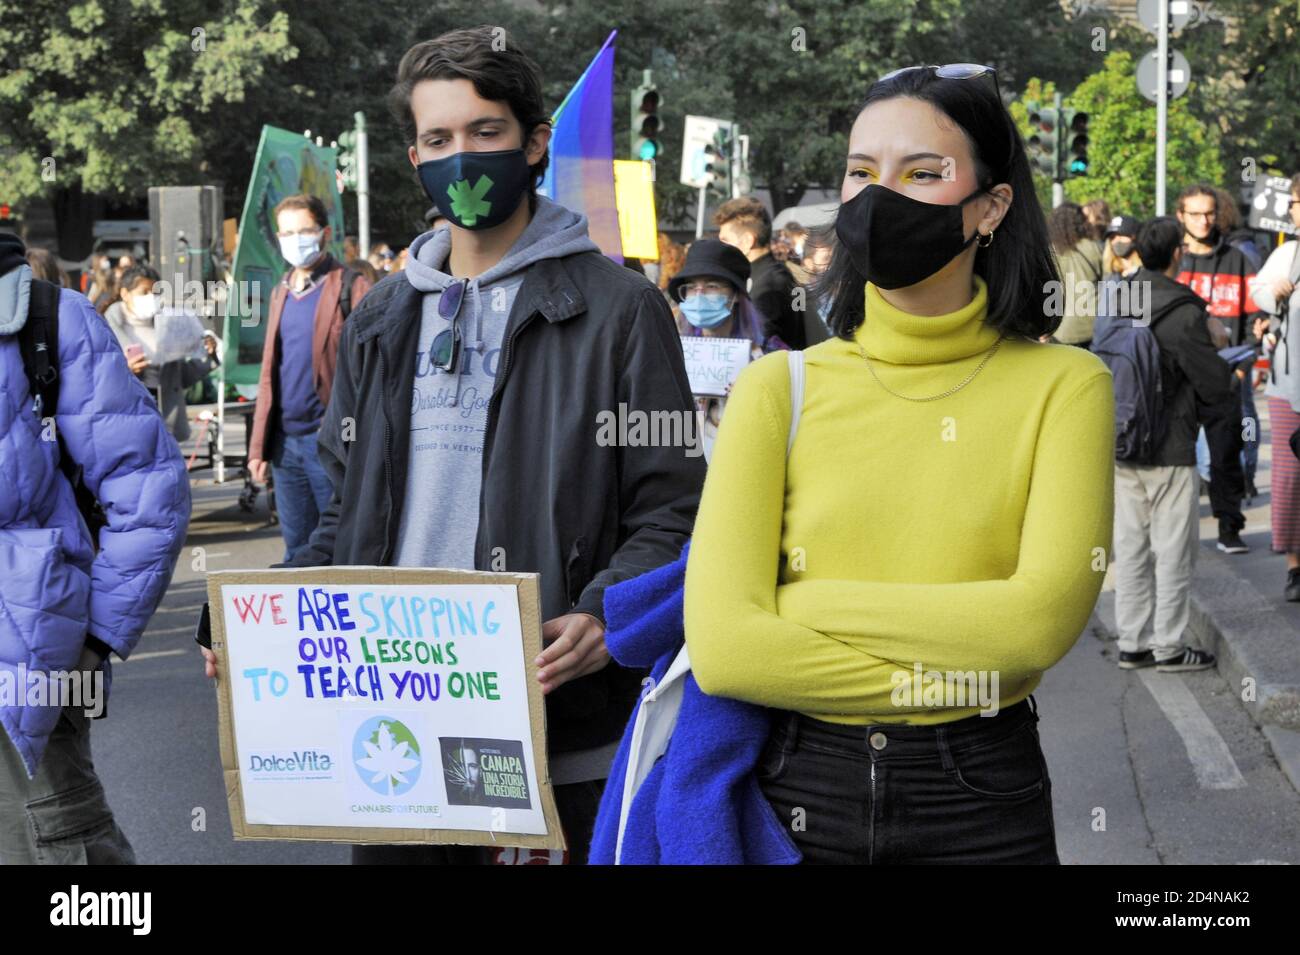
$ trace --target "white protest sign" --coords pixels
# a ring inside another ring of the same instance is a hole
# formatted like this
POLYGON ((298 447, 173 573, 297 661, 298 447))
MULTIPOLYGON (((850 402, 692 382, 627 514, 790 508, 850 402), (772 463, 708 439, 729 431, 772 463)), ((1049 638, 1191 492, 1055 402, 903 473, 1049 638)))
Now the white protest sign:
POLYGON ((691 337, 682 336, 682 342, 685 364, 692 393, 698 395, 723 396, 744 368, 751 360, 752 343, 747 339, 713 338, 703 336, 691 337))
POLYGON ((541 650, 536 575, 386 568, 314 568, 210 573, 214 651, 219 655, 222 753, 236 838, 314 839, 355 842, 485 844, 563 849, 545 758, 544 708, 532 661, 541 650))

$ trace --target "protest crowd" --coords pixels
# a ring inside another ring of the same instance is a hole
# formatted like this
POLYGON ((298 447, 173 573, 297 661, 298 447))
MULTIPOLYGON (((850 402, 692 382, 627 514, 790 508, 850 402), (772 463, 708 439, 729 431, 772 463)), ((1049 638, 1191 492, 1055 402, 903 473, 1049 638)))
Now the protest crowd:
MULTIPOLYGON (((694 240, 658 231, 658 261, 614 260, 591 238, 588 218, 539 191, 553 156, 541 73, 519 42, 474 26, 415 43, 397 65, 391 100, 412 172, 430 204, 423 234, 362 250, 315 193, 285 194, 272 209, 281 269, 269 294, 243 472, 251 488, 273 488, 285 569, 363 567, 537 573, 542 649, 528 665, 545 702, 547 772, 569 863, 1059 863, 1035 688, 1083 634, 1111 567, 1120 669, 1178 674, 1215 668, 1217 657, 1188 631, 1203 499, 1217 521, 1217 552, 1247 555, 1245 507, 1267 493, 1276 591, 1300 603, 1300 362, 1290 360, 1300 309, 1300 242, 1262 246, 1222 183, 1179 183, 1173 214, 1140 218, 1102 202, 1037 204, 1026 147, 990 67, 966 64, 901 68, 868 84, 848 137, 838 207, 825 223, 774 225, 774 210, 756 194, 727 199, 694 240), (928 671, 992 674, 992 698, 934 705, 893 678, 913 664, 928 671), (711 340, 741 341, 740 374, 710 394, 693 389, 682 348, 711 340), (597 440, 597 420, 621 407, 680 424, 681 442, 597 440), (670 685, 677 724, 648 756, 645 740, 670 685), (1263 405, 1268 413, 1271 485, 1256 488, 1263 405), (482 201, 468 201, 463 183, 489 183, 482 201)), ((0 659, 4 672, 101 674, 136 648, 181 556, 192 509, 186 454, 206 381, 231 360, 218 333, 166 310, 157 263, 98 256, 77 289, 52 253, 0 231, 0 659)), ((135 862, 90 755, 94 722, 74 706, 23 706, 8 697, 0 708, 0 860, 6 863, 135 862)), ((355 843, 354 863, 489 864, 500 848, 355 843)), ((464 787, 513 758, 460 744, 464 787)), ((200 650, 212 688, 229 677, 218 652, 200 650)), ((1300 228, 1300 173, 1295 174, 1288 215, 1300 228)))

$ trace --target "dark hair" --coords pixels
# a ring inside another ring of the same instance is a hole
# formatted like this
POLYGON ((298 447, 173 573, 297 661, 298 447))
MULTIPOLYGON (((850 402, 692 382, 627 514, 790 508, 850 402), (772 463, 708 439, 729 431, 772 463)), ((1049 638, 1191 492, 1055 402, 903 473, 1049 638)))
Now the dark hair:
POLYGON ((1177 201, 1177 212, 1183 212, 1185 200, 1194 196, 1203 195, 1215 199, 1216 207, 1216 215, 1218 210, 1219 199, 1213 186, 1205 183, 1199 183, 1186 187, 1180 194, 1177 201))
POLYGON ((278 229, 278 216, 282 211, 292 209, 309 211, 315 222, 323 229, 329 226, 328 212, 322 199, 314 195, 306 194, 295 194, 282 199, 275 207, 273 213, 273 219, 278 229))
POLYGON ((1134 246, 1143 264, 1147 269, 1158 272, 1166 272, 1181 248, 1184 230, 1176 218, 1169 216, 1162 216, 1146 221, 1139 226, 1134 241, 1134 246))
POLYGON ((1108 224, 1112 217, 1109 205, 1106 200, 1098 198, 1083 204, 1082 208, 1086 216, 1090 213, 1094 214, 1099 221, 1095 223, 1089 220, 1089 233, 1092 238, 1100 241, 1104 239, 1108 224))
POLYGON ((1216 223, 1219 229, 1226 235, 1242 228, 1242 220, 1237 201, 1228 190, 1220 187, 1214 187, 1216 202, 1216 223))
POLYGON ((755 247, 760 248, 768 247, 772 240, 771 218, 761 200, 753 196, 746 196, 727 200, 715 211, 714 222, 719 227, 729 222, 734 222, 735 226, 748 232, 754 239, 755 247))
POLYGON ((134 295, 134 286, 139 282, 147 280, 152 283, 160 281, 160 274, 147 264, 136 264, 126 269, 122 274, 118 287, 118 295, 123 291, 131 291, 134 295))
POLYGON ((1091 238, 1092 230, 1082 207, 1074 202, 1066 202, 1053 209, 1047 219, 1047 227, 1052 248, 1059 254, 1071 250, 1080 242, 1091 238))
POLYGON ((70 284, 68 277, 59 264, 57 258, 51 251, 41 248, 29 248, 26 252, 26 259, 34 277, 67 288, 70 284))
MULTIPOLYGON (((413 88, 423 80, 468 79, 481 99, 506 103, 522 127, 524 143, 538 125, 550 125, 551 117, 544 105, 540 69, 501 27, 483 26, 455 30, 416 44, 405 53, 398 66, 396 82, 389 94, 389 107, 408 145, 415 145, 418 132, 410 101, 413 88)), ((549 149, 531 168, 535 187, 540 184, 548 164, 549 149)))
MULTIPOLYGON (((1037 339, 1058 327, 1060 316, 1044 306, 1053 282, 1059 282, 1059 273, 1050 253, 1046 225, 1038 202, 1024 144, 1014 121, 990 84, 969 80, 940 78, 933 70, 908 70, 886 81, 877 81, 869 90, 858 112, 875 103, 902 96, 923 100, 958 124, 970 144, 978 183, 984 191, 1003 181, 1011 186, 1015 197, 997 230, 997 240, 976 250, 974 270, 988 284, 988 325, 1004 333, 1037 339)), ((829 295, 832 302, 828 323, 835 335, 848 340, 865 318, 865 278, 836 238, 830 265, 814 291, 819 297, 829 295)))

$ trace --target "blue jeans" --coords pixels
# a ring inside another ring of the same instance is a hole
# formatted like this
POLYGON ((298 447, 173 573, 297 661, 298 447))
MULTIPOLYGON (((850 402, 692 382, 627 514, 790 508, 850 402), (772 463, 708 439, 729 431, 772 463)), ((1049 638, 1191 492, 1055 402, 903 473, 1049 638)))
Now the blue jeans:
POLYGON ((761 789, 801 851, 807 864, 1057 864, 1050 780, 1039 742, 1036 711, 1024 700, 987 718, 979 715, 936 726, 889 724, 854 726, 829 723, 779 711, 756 773, 761 789))
POLYGON ((1256 475, 1259 449, 1260 426, 1252 384, 1253 370, 1248 368, 1247 378, 1241 381, 1243 432, 1247 418, 1253 422, 1253 439, 1244 441, 1242 456, 1244 475, 1252 484, 1256 475))
POLYGON ((286 549, 284 559, 288 561, 307 544, 332 496, 333 488, 317 456, 317 431, 302 435, 279 434, 278 448, 272 460, 276 507, 286 549))

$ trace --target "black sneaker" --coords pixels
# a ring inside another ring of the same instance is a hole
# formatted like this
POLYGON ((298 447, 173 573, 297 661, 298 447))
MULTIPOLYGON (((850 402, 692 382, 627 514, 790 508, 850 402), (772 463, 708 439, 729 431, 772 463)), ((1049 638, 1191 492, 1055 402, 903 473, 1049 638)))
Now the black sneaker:
POLYGON ((1300 567, 1288 569, 1287 582, 1284 592, 1284 597, 1287 602, 1300 602, 1300 567))
POLYGON ((1245 499, 1245 503, 1250 504, 1254 498, 1258 497, 1259 493, 1253 479, 1249 477, 1245 479, 1245 490, 1244 495, 1245 499))
POLYGON ((1157 661, 1157 672, 1182 672, 1202 670, 1214 667, 1216 663, 1216 659, 1214 655, 1205 651, 1190 648, 1186 648, 1179 654, 1169 659, 1157 661))
POLYGON ((1217 547, 1220 551, 1229 554, 1243 554, 1249 552, 1249 548, 1241 538, 1239 532, 1235 531, 1228 531, 1226 532, 1220 532, 1217 547))
POLYGON ((1118 667, 1122 669, 1135 669, 1148 667, 1156 665, 1156 661, 1151 650, 1135 652, 1121 651, 1119 655, 1118 667))

